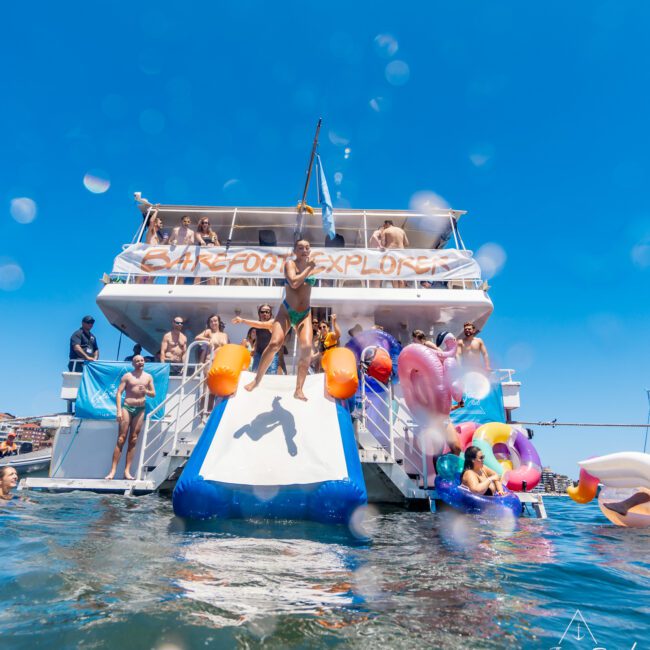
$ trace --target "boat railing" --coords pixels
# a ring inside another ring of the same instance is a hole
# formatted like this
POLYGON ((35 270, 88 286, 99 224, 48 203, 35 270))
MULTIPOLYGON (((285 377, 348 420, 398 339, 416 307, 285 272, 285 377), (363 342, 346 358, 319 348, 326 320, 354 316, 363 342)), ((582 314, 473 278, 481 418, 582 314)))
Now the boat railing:
MULTIPOLYGON (((256 287, 280 287, 284 285, 284 279, 280 276, 271 278, 267 276, 252 277, 248 275, 244 277, 228 276, 189 276, 175 275, 171 269, 168 277, 155 276, 150 274, 120 273, 105 274, 104 284, 136 284, 144 286, 149 285, 221 286, 256 287), (186 285, 185 280, 192 279, 191 284, 186 285)), ((420 290, 440 289, 445 290, 487 290, 487 283, 479 279, 461 279, 440 281, 418 280, 408 280, 328 279, 316 279, 314 286, 321 288, 362 288, 366 289, 381 288, 406 288, 420 290)))
POLYGON ((151 464, 164 450, 168 445, 171 450, 176 449, 181 422, 192 412, 191 422, 203 423, 208 407, 208 399, 203 378, 206 369, 210 367, 213 358, 212 347, 208 341, 194 341, 188 347, 182 370, 180 385, 173 391, 156 407, 148 415, 144 424, 137 473, 138 478, 142 480, 147 469, 151 464), (197 364, 189 364, 190 353, 194 348, 208 347, 209 353, 204 363, 197 364), (168 417, 153 420, 153 416, 158 414, 162 415, 171 406, 170 413, 166 414, 168 417), (186 389, 193 384, 189 393, 186 389))
POLYGON ((513 380, 513 376, 517 370, 514 369, 495 369, 494 373, 499 383, 511 383, 516 380, 513 380))
POLYGON ((394 402, 394 390, 392 384, 386 385, 373 378, 373 381, 381 387, 381 393, 367 379, 366 375, 362 372, 361 395, 361 424, 389 454, 397 462, 401 463, 407 474, 421 476, 424 489, 428 488, 428 466, 425 445, 421 443, 416 448, 415 441, 414 424, 406 420, 396 412, 393 406, 394 402))

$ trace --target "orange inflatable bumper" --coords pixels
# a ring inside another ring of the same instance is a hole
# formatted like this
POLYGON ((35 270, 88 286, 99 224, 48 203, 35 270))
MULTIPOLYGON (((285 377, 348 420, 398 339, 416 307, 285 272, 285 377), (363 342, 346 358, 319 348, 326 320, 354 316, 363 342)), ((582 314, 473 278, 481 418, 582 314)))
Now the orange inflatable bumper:
POLYGON ((225 397, 234 394, 237 388, 241 372, 249 367, 251 357, 250 353, 244 346, 236 344, 226 344, 217 350, 211 367, 206 379, 208 387, 211 393, 221 397, 225 397))
POLYGON ((324 354, 322 360, 322 366, 325 373, 325 381, 326 389, 329 395, 337 399, 347 399, 351 397, 356 393, 358 386, 358 379, 356 358, 354 354, 350 349, 342 347, 328 349, 324 354))

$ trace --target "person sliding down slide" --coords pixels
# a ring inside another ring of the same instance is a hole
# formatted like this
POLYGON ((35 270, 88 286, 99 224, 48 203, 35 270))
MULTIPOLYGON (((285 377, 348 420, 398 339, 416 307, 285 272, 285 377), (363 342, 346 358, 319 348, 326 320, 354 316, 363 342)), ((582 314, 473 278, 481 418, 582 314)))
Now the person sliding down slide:
POLYGON ((299 344, 299 357, 296 386, 294 397, 304 401, 308 401, 302 389, 307 375, 311 357, 312 340, 311 311, 310 303, 311 289, 317 278, 309 274, 317 267, 310 255, 311 251, 310 244, 307 240, 302 239, 295 242, 293 250, 296 260, 287 260, 285 267, 285 297, 270 327, 272 332, 270 341, 261 357, 255 379, 244 387, 250 392, 257 387, 276 354, 284 344, 286 335, 291 327, 295 328, 299 344))

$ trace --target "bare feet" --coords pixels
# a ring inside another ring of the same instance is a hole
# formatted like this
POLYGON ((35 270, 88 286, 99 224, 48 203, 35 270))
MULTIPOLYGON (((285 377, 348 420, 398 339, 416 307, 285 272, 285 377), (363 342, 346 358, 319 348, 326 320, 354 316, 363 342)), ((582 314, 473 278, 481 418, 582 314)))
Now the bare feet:
POLYGON ((130 473, 130 472, 125 471, 124 474, 124 478, 127 480, 131 480, 131 481, 135 480, 135 476, 134 478, 130 473))
POLYGON ((107 475, 105 476, 105 480, 112 480, 114 477, 114 473, 116 473, 112 471, 107 475))
POLYGON ((617 513, 623 516, 627 515, 628 507, 624 506, 620 501, 615 503, 603 503, 604 507, 617 513))
POLYGON ((303 393, 302 389, 296 389, 295 393, 294 394, 294 398, 303 401, 308 401, 307 397, 303 393))
POLYGON ((258 383, 257 379, 254 380, 245 386, 245 389, 250 392, 251 391, 255 389, 257 387, 258 383))

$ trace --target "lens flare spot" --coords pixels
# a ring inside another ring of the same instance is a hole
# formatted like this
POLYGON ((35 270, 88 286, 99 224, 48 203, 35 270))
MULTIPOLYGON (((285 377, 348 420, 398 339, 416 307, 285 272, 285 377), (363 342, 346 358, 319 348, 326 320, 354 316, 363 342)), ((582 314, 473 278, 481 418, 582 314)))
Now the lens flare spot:
POLYGON ((464 392, 468 397, 480 400, 485 398, 489 393, 491 388, 489 379, 483 373, 476 371, 469 371, 463 377, 463 382, 464 392))
POLYGON ((257 499, 261 501, 266 502, 270 501, 277 496, 279 490, 279 486, 253 486, 253 492, 257 499))
POLYGON ((368 566, 362 566, 353 573, 353 591, 367 601, 377 600, 381 595, 381 586, 379 577, 376 570, 372 567, 368 566))
POLYGON ((469 159, 472 164, 473 165, 478 168, 486 168, 490 166, 494 155, 494 151, 491 145, 484 144, 482 145, 476 145, 469 154, 469 159))
POLYGON ((350 139, 346 136, 333 130, 329 130, 328 134, 328 138, 333 145, 338 146, 346 147, 350 143, 350 139))
POLYGON ((334 181, 336 185, 341 185, 343 178, 343 174, 340 172, 335 172, 334 177, 334 181))
POLYGON ((439 213, 442 210, 448 210, 450 206, 444 198, 434 192, 424 190, 426 191, 419 191, 412 195, 409 204, 410 209, 421 214, 431 215, 439 213))
POLYGON ((23 270, 17 263, 9 261, 0 261, 0 290, 5 291, 16 291, 23 285, 25 278, 23 270))
POLYGON ((394 60, 387 64, 385 71, 386 80, 393 86, 401 86, 407 83, 410 77, 410 69, 407 63, 401 60, 394 60))
POLYGON ((18 197, 20 198, 15 198, 10 201, 10 214, 18 223, 25 224, 31 223, 35 219, 37 212, 37 204, 33 199, 26 197, 18 197))
POLYGON ((239 183, 239 179, 235 178, 231 178, 224 183, 222 189, 226 190, 234 186, 239 183))
POLYGON ((110 180, 105 172, 98 170, 91 170, 83 176, 83 183, 87 190, 95 194, 101 194, 106 192, 110 187, 110 180))
POLYGON ((369 105, 372 110, 378 113, 385 112, 390 109, 390 102, 388 98, 381 96, 376 96, 369 101, 369 105))
POLYGON ((391 34, 385 33, 383 34, 378 34, 374 39, 374 48, 377 55, 386 59, 390 58, 396 54, 399 48, 398 42, 391 34))
POLYGON ((144 132, 151 135, 158 135, 165 129, 165 117, 160 111, 150 108, 151 109, 146 109, 141 112, 139 118, 139 123, 142 130, 144 132))
POLYGON ((378 511, 374 507, 366 505, 357 507, 350 518, 349 527, 351 534, 358 539, 370 539, 370 534, 368 531, 368 525, 370 521, 378 515, 378 511))
POLYGON ((637 244, 632 248, 630 253, 631 259, 635 267, 641 270, 647 269, 650 265, 650 241, 645 241, 637 244))
POLYGON ((346 147, 344 150, 344 159, 349 159, 351 154, 351 149, 350 147, 346 147))
POLYGON ((534 351, 532 347, 525 343, 516 343, 509 348, 506 353, 506 361, 509 367, 522 371, 531 367, 534 362, 534 351))
POLYGON ((475 258, 481 268, 484 279, 490 279, 498 274, 503 268, 507 259, 506 253, 502 246, 496 243, 486 243, 477 250, 475 258))

